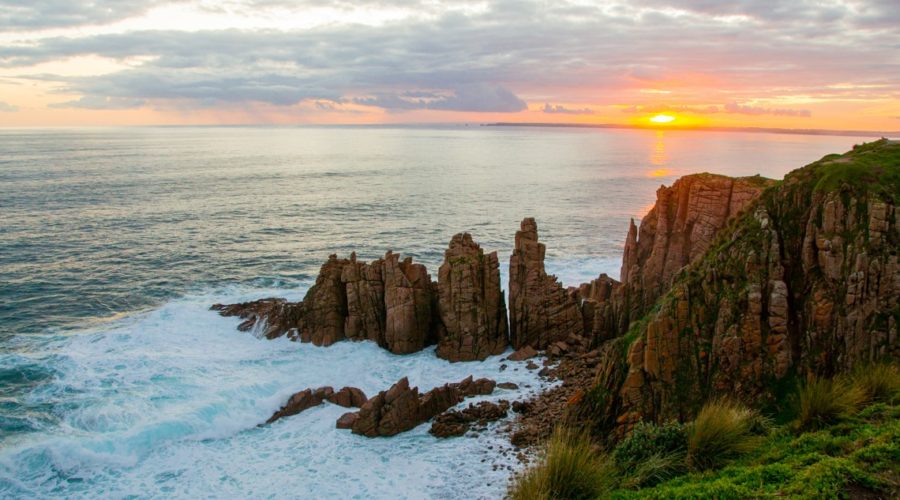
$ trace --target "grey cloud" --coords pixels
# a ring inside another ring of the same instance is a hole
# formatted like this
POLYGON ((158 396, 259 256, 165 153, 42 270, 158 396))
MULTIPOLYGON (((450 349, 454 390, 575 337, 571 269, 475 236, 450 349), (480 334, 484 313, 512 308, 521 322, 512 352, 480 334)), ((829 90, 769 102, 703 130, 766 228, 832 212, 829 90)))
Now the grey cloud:
POLYGON ((424 92, 406 92, 399 94, 385 93, 370 97, 357 98, 353 101, 359 104, 380 107, 390 110, 401 110, 424 109, 452 111, 479 112, 517 112, 527 109, 527 103, 508 89, 501 86, 494 86, 486 84, 460 86, 447 95, 424 92))
POLYGON ((542 109, 542 113, 553 114, 585 115, 594 114, 593 110, 589 108, 568 108, 562 105, 551 105, 550 103, 546 103, 542 109))
POLYGON ((19 110, 19 107, 2 101, 0 101, 0 112, 15 112, 19 110))
MULTIPOLYGON (((88 54, 119 59, 153 55, 154 59, 132 69, 95 77, 55 77, 64 92, 85 95, 84 105, 144 102, 151 106, 170 99, 197 106, 255 101, 287 106, 302 100, 339 101, 365 95, 360 101, 393 110, 424 109, 513 111, 524 109, 529 90, 592 86, 581 95, 565 92, 572 99, 614 95, 614 90, 641 82, 650 85, 703 86, 711 102, 727 102, 740 98, 729 86, 678 80, 683 75, 703 75, 706 82, 740 82, 740 93, 762 99, 794 93, 815 96, 828 92, 850 98, 875 91, 854 89, 828 90, 834 83, 879 84, 881 95, 896 96, 900 87, 900 51, 884 49, 900 47, 900 32, 876 27, 861 29, 824 29, 819 20, 835 17, 815 10, 810 2, 799 3, 795 13, 768 23, 730 23, 716 18, 740 7, 744 13, 760 11, 762 2, 742 2, 738 7, 723 7, 713 1, 657 2, 653 5, 679 5, 693 14, 687 16, 632 7, 625 3, 611 6, 515 0, 489 2, 486 11, 470 15, 440 11, 432 1, 367 2, 367 6, 401 5, 434 13, 433 19, 410 19, 380 27, 337 25, 297 31, 210 30, 190 32, 160 30, 106 35, 44 38, 31 45, 9 44, 0 47, 0 67, 26 69, 35 64, 88 54)), ((276 0, 245 1, 245 6, 267 8, 289 3, 276 0)), ((833 23, 849 22, 846 12, 833 23)), ((339 8, 352 8, 349 2, 341 1, 339 8)), ((611 105, 616 97, 604 97, 611 105)))
POLYGON ((785 116, 810 117, 812 113, 808 110, 780 108, 766 108, 757 106, 741 105, 735 102, 731 102, 724 105, 724 111, 730 113, 753 115, 776 115, 785 116))
POLYGON ((179 3, 179 0, 94 0, 90 1, 70 0, 0 0, 0 31, 16 31, 77 26, 97 24, 105 24, 141 14, 154 7, 164 4, 179 3))

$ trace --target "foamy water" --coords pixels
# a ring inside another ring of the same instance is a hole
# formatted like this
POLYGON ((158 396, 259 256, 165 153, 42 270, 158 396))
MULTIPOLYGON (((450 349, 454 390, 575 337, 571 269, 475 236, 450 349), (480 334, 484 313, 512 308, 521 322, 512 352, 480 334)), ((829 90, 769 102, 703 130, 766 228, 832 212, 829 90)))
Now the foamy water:
POLYGON ((60 423, 44 432, 28 434, 7 445, 0 453, 0 496, 126 497, 203 496, 352 498, 473 498, 502 496, 511 470, 520 466, 513 453, 500 454, 511 446, 494 424, 477 437, 438 439, 428 434, 428 423, 393 438, 368 439, 334 427, 336 421, 347 409, 327 403, 264 427, 258 427, 294 393, 310 386, 356 386, 371 396, 405 376, 422 391, 472 375, 520 385, 518 390, 497 389, 494 394, 465 401, 522 399, 546 386, 535 373, 498 355, 484 362, 450 363, 436 357, 432 348, 406 357, 394 355, 369 342, 341 342, 325 349, 281 339, 269 341, 236 331, 236 320, 206 310, 214 300, 240 301, 257 295, 207 294, 173 301, 158 309, 99 328, 59 338, 48 344, 42 358, 54 367, 56 378, 30 394, 32 404, 48 404, 61 410, 60 423))

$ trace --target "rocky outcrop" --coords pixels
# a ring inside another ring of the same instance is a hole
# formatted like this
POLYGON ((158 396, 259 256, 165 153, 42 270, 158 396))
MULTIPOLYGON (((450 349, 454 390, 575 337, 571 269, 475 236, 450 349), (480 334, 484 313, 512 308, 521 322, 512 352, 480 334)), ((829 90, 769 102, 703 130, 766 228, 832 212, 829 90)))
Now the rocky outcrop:
POLYGON ((437 437, 443 438, 461 436, 471 429, 484 429, 488 423, 504 418, 507 414, 510 406, 508 401, 502 400, 498 403, 484 401, 474 404, 470 404, 467 408, 460 410, 449 410, 435 417, 430 428, 429 433, 437 437))
POLYGON ((515 247, 510 259, 509 289, 510 293, 510 342, 516 350, 527 345, 542 350, 555 341, 564 341, 573 335, 580 336, 584 333, 584 321, 577 293, 573 293, 565 289, 555 276, 547 274, 544 267, 545 245, 538 241, 537 224, 533 218, 527 218, 522 221, 521 226, 515 237, 515 247))
POLYGON ((389 389, 380 393, 366 402, 355 417, 343 415, 337 425, 351 425, 352 432, 369 437, 392 436, 411 429, 454 406, 469 396, 492 393, 496 383, 488 379, 473 380, 471 376, 459 383, 447 384, 420 395, 416 387, 410 388, 408 379, 404 377, 389 389))
POLYGON ((381 258, 369 264, 357 261, 356 254, 352 253, 349 262, 342 267, 341 278, 346 294, 347 313, 344 323, 344 333, 346 338, 352 340, 369 340, 377 343, 382 346, 386 345, 385 337, 386 319, 383 267, 384 262, 381 258))
POLYGON ((500 286, 499 262, 496 252, 485 254, 469 233, 460 233, 452 238, 438 273, 438 310, 441 322, 437 352, 437 356, 453 361, 483 360, 489 356, 502 353, 508 344, 507 310, 504 296, 500 286))
POLYGON ((368 399, 363 391, 354 387, 343 387, 343 388, 326 396, 326 399, 330 402, 339 406, 346 407, 361 407, 368 399))
MULTIPOLYGON (((660 421, 689 418, 709 397, 728 396, 755 406, 768 405, 778 411, 780 390, 811 374, 829 376, 849 370, 858 365, 900 355, 897 338, 900 309, 900 267, 897 254, 900 238, 895 202, 900 189, 897 172, 900 167, 900 145, 884 140, 861 146, 844 155, 832 155, 788 175, 781 184, 767 191, 709 242, 704 231, 696 239, 707 251, 698 258, 692 251, 682 252, 692 263, 673 274, 673 285, 642 320, 634 324, 624 339, 626 367, 603 380, 604 388, 616 400, 606 411, 620 431, 643 419, 660 421)), ((647 275, 638 265, 627 275, 628 285, 647 275)), ((653 258, 660 273, 670 272, 669 258, 653 258)), ((642 278, 653 287, 656 281, 642 278)))
POLYGON ((306 389, 292 395, 289 399, 286 405, 272 415, 265 423, 270 424, 282 418, 295 415, 305 410, 323 403, 323 401, 332 396, 334 392, 332 388, 327 386, 316 389, 306 389))
POLYGON ((268 299, 233 305, 213 305, 213 309, 225 316, 237 316, 245 320, 239 327, 242 331, 254 330, 269 339, 286 335, 291 339, 326 346, 345 339, 373 341, 396 354, 406 354, 418 351, 436 341, 438 319, 433 307, 437 293, 424 266, 413 263, 411 258, 400 260, 398 255, 388 252, 385 257, 369 264, 357 261, 355 253, 348 259, 340 259, 333 254, 321 268, 314 285, 309 289, 302 302, 293 303, 280 299, 268 299))
POLYGON ((759 177, 732 178, 711 174, 696 174, 683 177, 669 187, 660 187, 655 205, 638 226, 631 222, 625 241, 620 282, 604 274, 579 289, 579 295, 583 302, 585 329, 599 342, 625 333, 632 322, 641 318, 671 286, 675 274, 704 255, 717 234, 722 230, 768 187, 775 183, 771 180, 759 177))
POLYGON ((430 277, 423 265, 413 263, 411 258, 400 260, 398 255, 389 252, 385 255, 383 268, 386 324, 384 336, 384 342, 388 350, 397 354, 406 354, 416 352, 433 343, 434 339, 432 311, 433 289, 430 277))
POLYGON ((210 309, 218 311, 222 316, 236 316, 243 320, 238 327, 239 331, 251 332, 260 337, 271 339, 281 336, 288 332, 295 331, 299 326, 304 311, 301 303, 293 303, 277 298, 270 298, 255 301, 228 305, 220 304, 213 305, 210 309))
POLYGON ((310 342, 318 346, 327 346, 345 338, 345 320, 347 316, 347 300, 345 287, 341 280, 343 269, 351 262, 346 259, 338 259, 336 255, 331 255, 328 260, 321 268, 315 283, 308 291, 303 301, 303 310, 299 332, 299 339, 304 342, 310 342))

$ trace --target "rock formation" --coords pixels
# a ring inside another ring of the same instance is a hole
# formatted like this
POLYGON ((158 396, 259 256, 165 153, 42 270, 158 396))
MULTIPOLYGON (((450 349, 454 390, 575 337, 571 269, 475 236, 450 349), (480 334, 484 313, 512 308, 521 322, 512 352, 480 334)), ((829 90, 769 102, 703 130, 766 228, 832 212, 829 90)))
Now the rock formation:
POLYGON ((510 259, 509 291, 510 295, 510 341, 514 348, 518 349, 527 345, 539 349, 544 349, 553 342, 566 340, 572 335, 581 336, 585 330, 578 295, 565 289, 555 276, 546 274, 544 266, 545 246, 538 241, 537 224, 533 218, 525 218, 521 224, 521 229, 515 234, 515 247, 510 259))
POLYGON ((625 242, 620 282, 604 274, 590 283, 580 287, 579 295, 583 300, 585 328, 596 340, 602 341, 625 333, 632 322, 641 318, 670 287, 676 273, 705 254, 716 235, 774 182, 758 176, 739 178, 710 174, 696 174, 683 177, 669 187, 660 187, 655 205, 638 226, 631 222, 625 242))
POLYGON ((438 310, 441 321, 437 355, 451 361, 483 360, 489 356, 502 353, 508 344, 507 317, 505 298, 500 286, 499 262, 496 251, 486 255, 468 233, 460 233, 452 238, 438 273, 438 310))
POLYGON ((398 354, 406 354, 419 351, 434 341, 432 311, 433 289, 430 277, 423 265, 413 263, 411 258, 400 261, 398 255, 389 252, 385 255, 383 268, 386 321, 384 344, 392 352, 398 354))
POLYGON ((435 288, 424 266, 413 263, 411 258, 400 260, 396 254, 388 252, 384 259, 378 259, 369 264, 357 261, 355 253, 348 259, 340 259, 333 254, 321 268, 314 285, 309 289, 302 302, 293 303, 280 299, 268 299, 233 305, 216 304, 211 308, 226 316, 237 316, 245 320, 239 327, 242 331, 257 330, 269 339, 287 335, 290 339, 326 346, 345 339, 356 340, 371 340, 394 353, 401 354, 416 352, 436 341, 437 317, 433 310, 436 295, 435 288))
POLYGON ((306 389, 292 395, 289 399, 286 405, 272 415, 265 423, 270 424, 282 418, 295 415, 309 408, 322 404, 324 400, 332 396, 334 392, 332 388, 327 386, 316 389, 306 389))
MULTIPOLYGON (((792 387, 797 379, 812 374, 829 376, 868 362, 898 357, 897 333, 900 314, 900 265, 896 249, 900 247, 900 227, 897 223, 896 199, 899 192, 900 144, 884 140, 861 146, 844 155, 832 155, 789 174, 781 184, 766 191, 711 240, 703 230, 673 257, 660 258, 657 244, 642 248, 638 239, 638 256, 647 251, 649 267, 632 266, 624 276, 623 287, 642 280, 641 301, 652 297, 662 282, 646 269, 655 269, 660 277, 672 272, 673 285, 642 320, 634 324, 626 337, 616 340, 623 348, 611 351, 610 358, 626 359, 624 372, 607 374, 603 389, 617 400, 607 408, 620 430, 643 418, 658 421, 689 418, 708 398, 725 395, 756 405, 779 405, 779 388, 792 387), (692 263, 680 270, 675 267, 686 258, 692 263), (707 251, 697 255, 697 241, 707 251)), ((723 218, 724 208, 706 210, 723 218)), ((662 233, 658 223, 654 229, 657 241, 662 233)), ((729 200, 728 213, 738 205, 729 200)), ((746 189, 738 198, 746 200, 746 189)))
POLYGON ((471 376, 459 383, 446 384, 420 395, 417 387, 410 388, 408 379, 404 377, 390 388, 368 400, 354 417, 345 413, 338 422, 339 427, 349 425, 354 433, 369 437, 392 436, 411 429, 441 413, 470 396, 491 393, 496 385, 494 381, 483 379, 473 380, 471 376))
POLYGON ((471 428, 484 428, 489 423, 503 418, 507 415, 510 405, 508 401, 502 400, 498 403, 483 401, 476 404, 470 404, 467 408, 460 410, 449 410, 435 417, 429 432, 436 437, 444 438, 464 435, 471 428))
POLYGON ((363 391, 354 387, 343 387, 343 388, 326 396, 326 399, 330 402, 339 406, 346 407, 361 407, 368 399, 363 391))
POLYGON ((244 320, 237 328, 243 332, 253 331, 258 336, 270 339, 279 337, 298 328, 303 314, 302 303, 293 303, 277 298, 269 298, 255 301, 229 305, 215 304, 210 308, 217 311, 224 316, 236 316, 244 320))

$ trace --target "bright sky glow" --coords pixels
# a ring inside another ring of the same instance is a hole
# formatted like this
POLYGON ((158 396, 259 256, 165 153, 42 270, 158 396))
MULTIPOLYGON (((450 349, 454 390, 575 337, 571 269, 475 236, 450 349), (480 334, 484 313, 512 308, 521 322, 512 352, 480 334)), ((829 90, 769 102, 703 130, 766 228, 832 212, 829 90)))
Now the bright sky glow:
POLYGON ((849 129, 888 131, 900 129, 900 52, 884 49, 900 45, 900 13, 891 0, 803 0, 781 3, 759 0, 734 3, 687 0, 561 0, 557 2, 481 0, 223 0, 0 0, 0 126, 46 125, 449 122, 525 121, 688 126, 733 126, 849 129))

